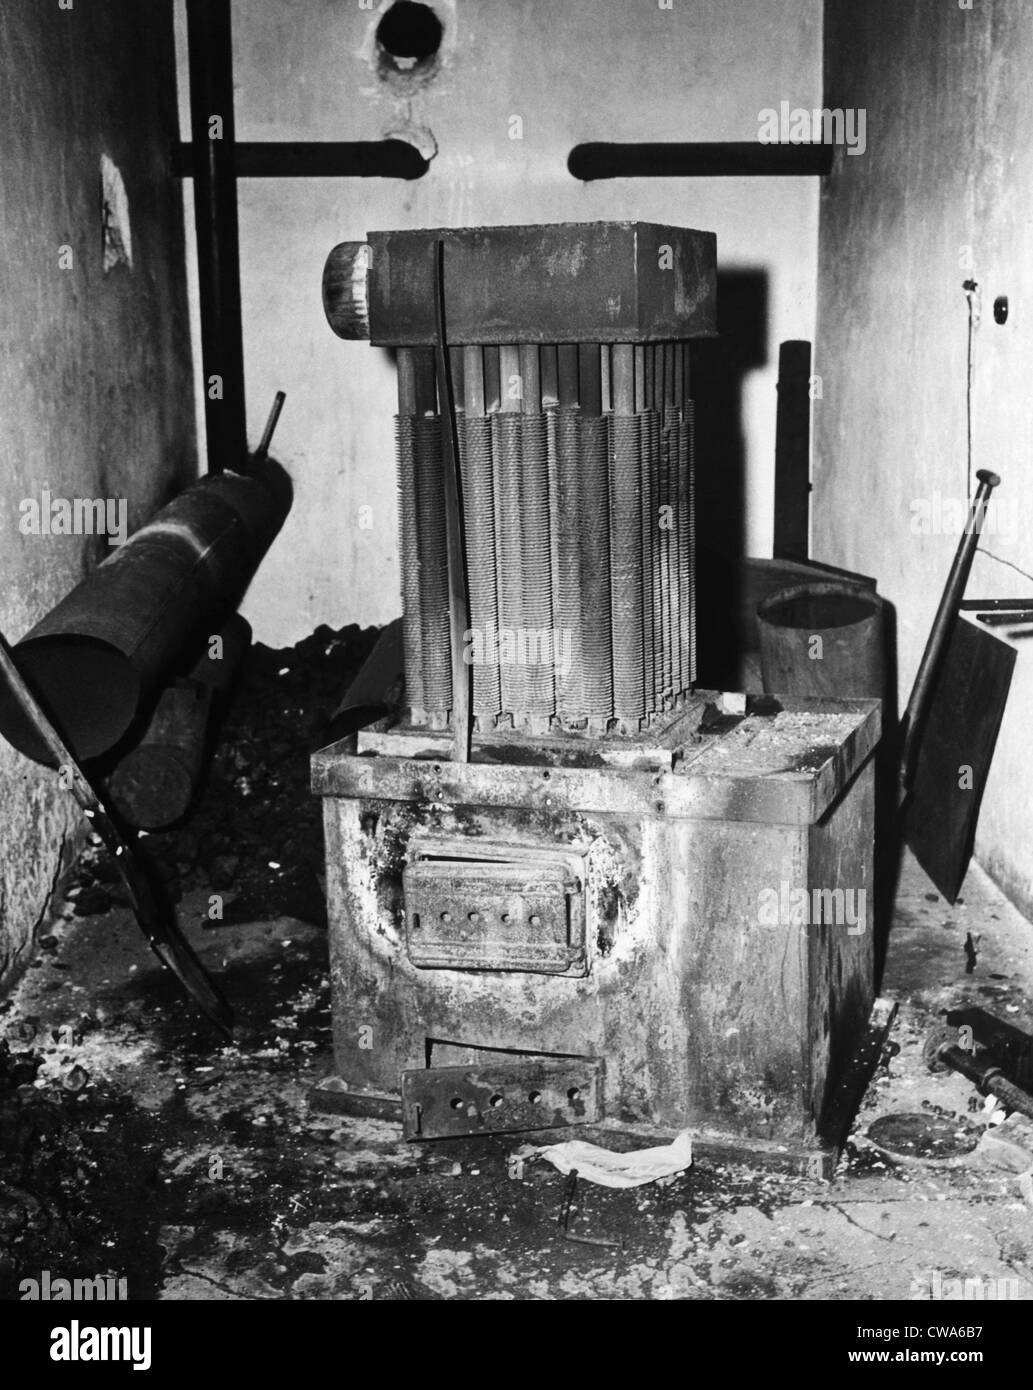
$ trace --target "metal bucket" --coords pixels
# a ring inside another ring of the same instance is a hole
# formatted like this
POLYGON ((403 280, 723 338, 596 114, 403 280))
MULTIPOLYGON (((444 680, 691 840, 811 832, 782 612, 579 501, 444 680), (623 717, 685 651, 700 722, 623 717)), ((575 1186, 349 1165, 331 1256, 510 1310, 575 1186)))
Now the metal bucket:
POLYGON ((757 610, 764 692, 820 698, 885 697, 885 649, 883 600, 866 587, 833 581, 804 583, 780 589, 761 602, 757 610))

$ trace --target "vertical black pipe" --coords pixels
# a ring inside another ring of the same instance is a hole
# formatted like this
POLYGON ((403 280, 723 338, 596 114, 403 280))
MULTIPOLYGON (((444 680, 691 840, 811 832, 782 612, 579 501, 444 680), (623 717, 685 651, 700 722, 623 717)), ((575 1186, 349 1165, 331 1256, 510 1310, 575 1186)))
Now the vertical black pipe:
POLYGON ((209 473, 217 473, 228 467, 245 471, 247 460, 237 198, 234 147, 235 135, 230 0, 187 0, 188 39, 195 223, 197 243, 204 398, 209 473))
POLYGON ((807 561, 809 554, 810 483, 809 479, 811 346, 808 341, 790 340, 780 344, 775 453, 775 505, 773 555, 776 559, 807 561))

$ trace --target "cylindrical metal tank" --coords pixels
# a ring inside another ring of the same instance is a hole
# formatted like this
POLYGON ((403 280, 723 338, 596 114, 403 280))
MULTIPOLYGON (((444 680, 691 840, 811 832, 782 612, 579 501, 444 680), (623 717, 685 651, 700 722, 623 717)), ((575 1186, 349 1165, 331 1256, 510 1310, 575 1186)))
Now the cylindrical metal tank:
POLYGON ((764 690, 769 693, 821 698, 869 697, 882 699, 885 693, 884 617, 882 599, 873 592, 834 581, 819 581, 786 587, 769 596, 757 608, 764 690))
MULTIPOLYGON (((292 499, 291 479, 277 463, 265 458, 249 476, 227 473, 202 479, 173 500, 59 602, 13 649, 16 664, 77 758, 90 759, 114 749, 190 647, 205 635, 217 631, 237 606, 258 565, 289 512, 292 499)), ((0 731, 20 752, 47 764, 48 754, 8 692, 0 689, 0 731)))

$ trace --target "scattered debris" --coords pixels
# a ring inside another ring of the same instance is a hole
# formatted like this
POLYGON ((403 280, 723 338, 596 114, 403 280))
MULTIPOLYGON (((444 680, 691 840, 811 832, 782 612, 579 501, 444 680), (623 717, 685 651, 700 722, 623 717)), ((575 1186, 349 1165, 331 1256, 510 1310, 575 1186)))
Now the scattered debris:
MULTIPOLYGON (((293 647, 276 651, 256 643, 245 656, 242 673, 218 724, 215 752, 200 797, 185 819, 173 828, 147 835, 142 844, 174 901, 192 889, 209 888, 227 897, 209 917, 211 927, 288 915, 316 925, 325 925, 321 804, 310 792, 309 756, 324 743, 332 713, 375 643, 381 629, 350 625, 336 631, 324 625, 293 647)), ((78 916, 97 915, 124 901, 116 866, 101 847, 94 846, 78 865, 70 894, 78 916)))
POLYGON ((964 947, 966 962, 966 974, 972 974, 978 961, 977 945, 979 941, 979 936, 973 937, 972 932, 967 932, 964 947))
POLYGON ((986 1128, 975 1151, 979 1157, 994 1167, 1021 1173, 1033 1168, 1033 1121, 1020 1114, 1012 1114, 995 1126, 986 1128))

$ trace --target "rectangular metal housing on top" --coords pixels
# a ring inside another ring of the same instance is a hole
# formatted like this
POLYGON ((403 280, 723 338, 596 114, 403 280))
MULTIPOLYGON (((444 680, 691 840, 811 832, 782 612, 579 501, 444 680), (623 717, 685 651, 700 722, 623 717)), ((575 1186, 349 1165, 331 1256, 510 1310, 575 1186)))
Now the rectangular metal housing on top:
POLYGON ((597 222, 547 225, 375 232, 367 236, 372 251, 369 278, 370 340, 374 345, 392 347, 432 346, 435 341, 434 288, 435 244, 444 239, 448 338, 453 346, 578 342, 615 343, 673 342, 716 335, 716 237, 713 233, 642 222, 597 222))

